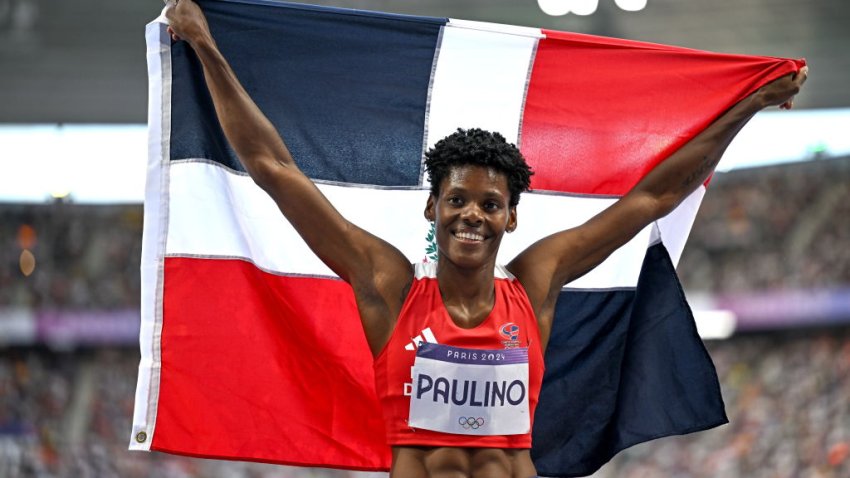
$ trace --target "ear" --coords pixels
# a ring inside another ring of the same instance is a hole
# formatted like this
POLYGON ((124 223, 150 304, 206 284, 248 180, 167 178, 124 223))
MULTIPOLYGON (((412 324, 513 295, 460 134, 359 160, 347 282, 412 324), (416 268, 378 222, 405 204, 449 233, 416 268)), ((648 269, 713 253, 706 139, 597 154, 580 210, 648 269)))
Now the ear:
POLYGON ((436 217, 435 208, 435 199, 432 193, 428 198, 426 203, 426 207, 424 211, 424 217, 429 221, 434 222, 436 217))
POLYGON ((511 233, 515 231, 518 225, 516 206, 512 206, 509 211, 509 215, 508 222, 506 228, 506 232, 511 233))

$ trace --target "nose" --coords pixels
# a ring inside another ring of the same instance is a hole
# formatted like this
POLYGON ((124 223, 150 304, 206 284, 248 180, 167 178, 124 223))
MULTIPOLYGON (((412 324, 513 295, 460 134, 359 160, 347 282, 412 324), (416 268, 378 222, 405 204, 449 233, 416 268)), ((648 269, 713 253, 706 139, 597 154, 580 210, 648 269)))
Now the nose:
POLYGON ((480 225, 483 221, 483 216, 482 212, 480 208, 477 204, 473 203, 468 203, 461 213, 461 219, 467 224, 472 226, 476 226, 480 225))

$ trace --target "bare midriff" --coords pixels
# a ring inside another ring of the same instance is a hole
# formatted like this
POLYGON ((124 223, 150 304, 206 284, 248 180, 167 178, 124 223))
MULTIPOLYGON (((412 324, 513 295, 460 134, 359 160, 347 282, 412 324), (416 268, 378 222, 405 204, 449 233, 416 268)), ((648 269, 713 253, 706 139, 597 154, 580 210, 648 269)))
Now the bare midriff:
POLYGON ((531 478, 537 475, 528 449, 468 448, 453 447, 393 447, 393 462, 390 478, 531 478))

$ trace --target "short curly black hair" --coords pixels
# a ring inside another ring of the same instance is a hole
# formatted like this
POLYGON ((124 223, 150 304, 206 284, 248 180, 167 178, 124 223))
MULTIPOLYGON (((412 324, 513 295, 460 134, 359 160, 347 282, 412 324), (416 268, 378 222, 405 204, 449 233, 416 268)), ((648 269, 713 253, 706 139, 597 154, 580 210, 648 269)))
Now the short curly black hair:
POLYGON ((510 195, 509 203, 512 208, 518 204, 521 193, 530 189, 530 178, 533 172, 516 146, 510 143, 498 132, 491 132, 477 128, 464 129, 459 128, 456 132, 439 141, 425 155, 425 163, 431 185, 431 195, 439 196, 439 187, 454 166, 476 165, 492 168, 506 176, 510 195))

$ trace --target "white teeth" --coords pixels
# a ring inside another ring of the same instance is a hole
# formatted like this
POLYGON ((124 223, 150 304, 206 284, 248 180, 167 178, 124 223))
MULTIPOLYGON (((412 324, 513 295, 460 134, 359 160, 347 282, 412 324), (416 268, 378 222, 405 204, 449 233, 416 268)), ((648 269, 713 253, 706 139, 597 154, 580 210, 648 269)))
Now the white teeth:
POLYGON ((454 235, 459 238, 461 239, 475 241, 483 241, 484 239, 485 238, 481 235, 473 233, 467 232, 458 232, 454 235))

